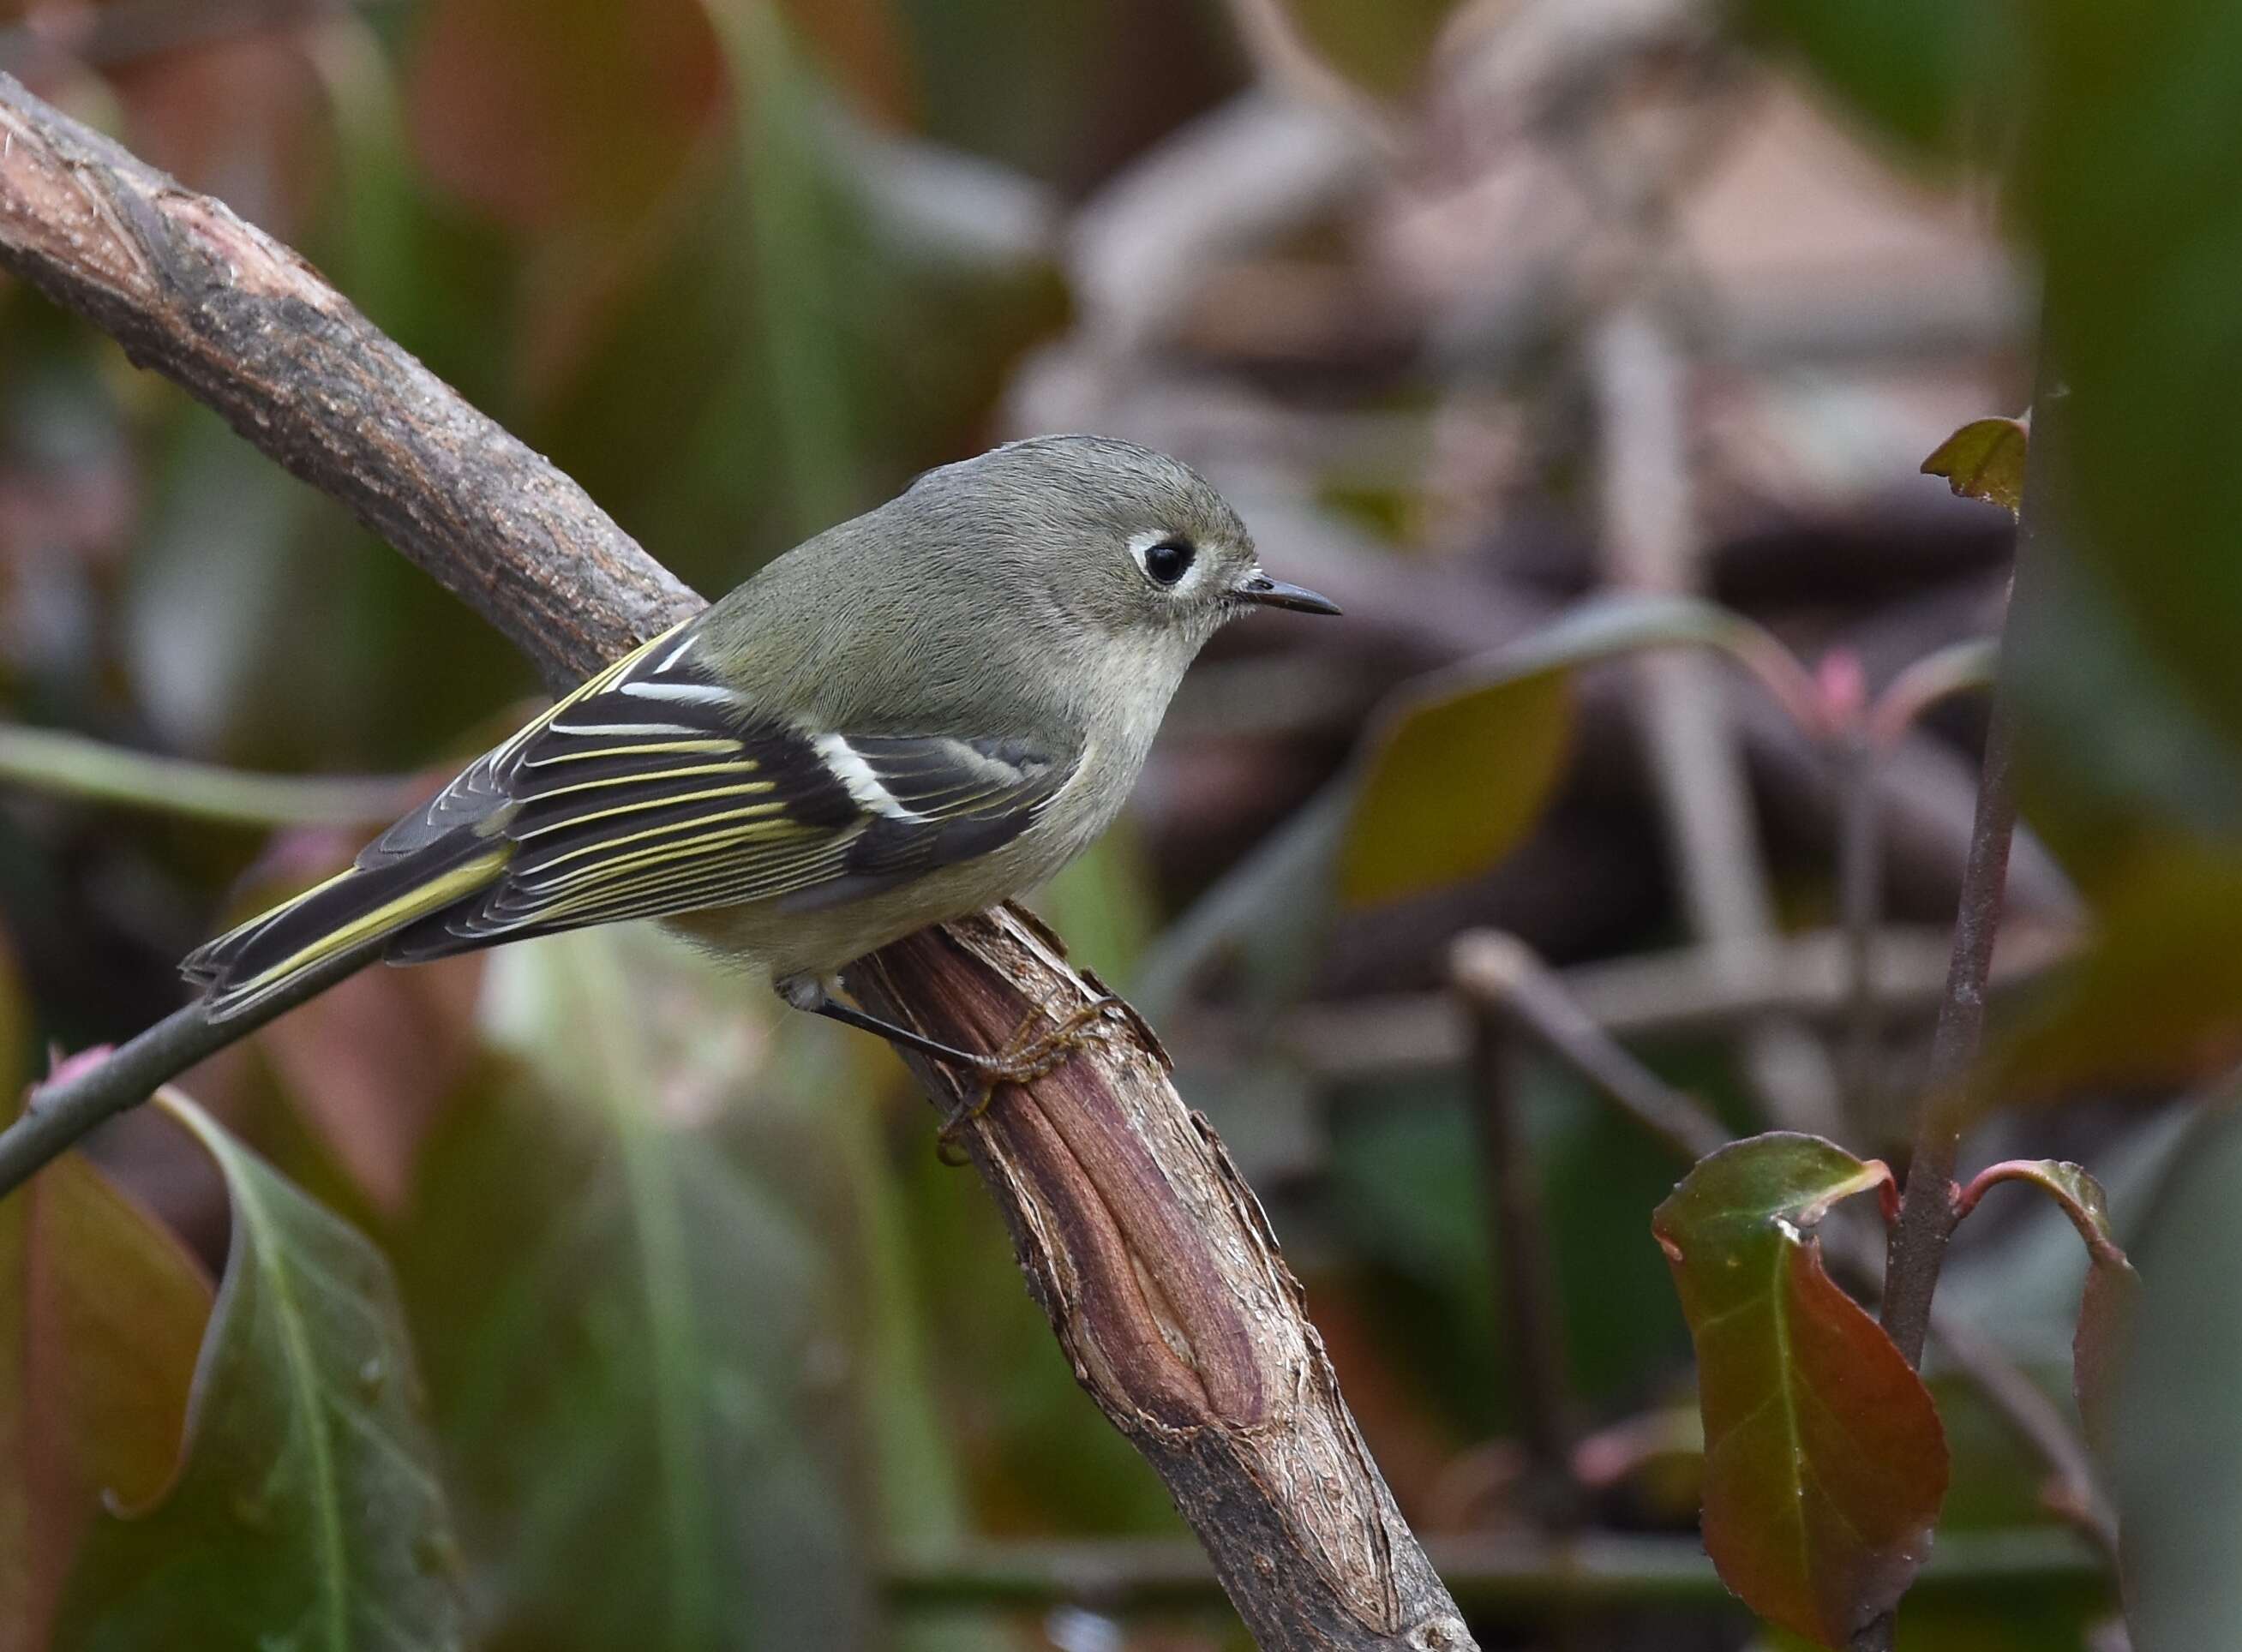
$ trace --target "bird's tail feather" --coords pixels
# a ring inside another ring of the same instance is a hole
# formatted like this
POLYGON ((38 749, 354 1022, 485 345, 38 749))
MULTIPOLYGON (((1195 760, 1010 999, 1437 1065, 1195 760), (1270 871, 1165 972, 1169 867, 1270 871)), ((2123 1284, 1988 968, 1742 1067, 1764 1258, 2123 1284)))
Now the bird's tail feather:
POLYGON ((465 897, 498 876, 512 852, 511 845, 462 830, 394 860, 353 867, 202 946, 182 961, 182 974, 205 988, 205 1013, 212 1021, 236 1016, 272 996, 330 958, 389 935, 465 897))

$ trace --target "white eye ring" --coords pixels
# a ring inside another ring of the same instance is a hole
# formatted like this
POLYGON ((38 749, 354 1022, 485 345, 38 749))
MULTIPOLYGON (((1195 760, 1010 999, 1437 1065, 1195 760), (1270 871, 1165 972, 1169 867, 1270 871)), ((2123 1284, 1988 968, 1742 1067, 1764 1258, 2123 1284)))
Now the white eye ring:
POLYGON ((1197 581, 1203 561, 1199 550, 1185 534, 1166 531, 1151 531, 1135 535, 1129 543, 1129 551, 1149 581, 1164 591, 1175 592, 1187 589, 1197 581))

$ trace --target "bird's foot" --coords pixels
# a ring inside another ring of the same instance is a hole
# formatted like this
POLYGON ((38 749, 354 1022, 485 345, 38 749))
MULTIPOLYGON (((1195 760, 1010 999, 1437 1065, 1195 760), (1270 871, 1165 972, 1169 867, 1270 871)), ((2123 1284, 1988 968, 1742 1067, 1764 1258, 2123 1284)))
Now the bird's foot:
POLYGON ((1050 1075, 1086 1044, 1111 1036, 1106 1012, 1123 1004, 1116 994, 1102 993, 1064 1016, 1051 1027, 1037 1033, 1032 1022, 1025 1023, 997 1054, 974 1057, 963 1065, 978 1080, 974 1100, 947 1116, 936 1140, 937 1155, 944 1164, 957 1166, 968 1162, 958 1149, 964 1127, 987 1113, 997 1089, 1005 1085, 1024 1086, 1050 1075))

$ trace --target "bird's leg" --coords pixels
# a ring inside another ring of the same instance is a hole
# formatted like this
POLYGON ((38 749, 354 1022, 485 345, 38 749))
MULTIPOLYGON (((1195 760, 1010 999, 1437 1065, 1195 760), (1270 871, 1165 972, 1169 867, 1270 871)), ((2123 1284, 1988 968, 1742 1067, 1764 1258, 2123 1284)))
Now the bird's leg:
POLYGON ((980 1073, 996 1059, 957 1048, 850 1007, 836 998, 824 981, 810 975, 793 975, 773 983, 779 996, 791 1007, 873 1034, 895 1046, 912 1050, 953 1067, 980 1073))
POLYGON ((1032 1021, 1024 1024, 1002 1051, 991 1055, 963 1051, 842 1003, 822 979, 806 974, 785 977, 774 983, 780 996, 791 1006, 878 1036, 893 1045, 915 1051, 974 1076, 978 1081, 975 1099, 944 1120, 937 1147, 948 1163, 962 1127, 985 1112, 1001 1085, 1026 1085, 1053 1072, 1087 1040, 1106 1035, 1101 1024, 1107 1010, 1121 1004, 1117 996, 1105 993, 1066 1014, 1048 1030, 1035 1033, 1032 1021))

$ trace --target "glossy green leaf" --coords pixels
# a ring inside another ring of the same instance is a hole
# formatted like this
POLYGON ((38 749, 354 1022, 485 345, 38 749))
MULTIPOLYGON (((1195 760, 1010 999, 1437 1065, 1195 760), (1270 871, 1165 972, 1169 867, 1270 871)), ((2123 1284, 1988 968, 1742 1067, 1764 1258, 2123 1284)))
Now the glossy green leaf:
MULTIPOLYGON (((750 1011, 768 996, 655 933, 596 930, 493 953, 484 990, 499 1061, 453 1098, 422 1152, 397 1262, 459 1501, 464 1551, 477 1594, 502 1641, 567 1652, 630 1645, 664 1652, 862 1644, 872 1638, 863 1542, 872 1517, 849 1495, 871 1406, 852 1404, 857 1329, 820 1235, 849 1221, 836 1168, 755 1105, 769 1034, 750 1011), (809 1213, 798 1201, 818 1194, 837 1202, 809 1213), (735 1111, 762 1117, 764 1136, 735 1111)), ((828 1106, 848 1106, 829 1072, 809 1091, 828 1106)))
POLYGON ((162 1225, 117 1189, 82 1156, 62 1157, 0 1205, 0 1647, 43 1645, 60 1586, 77 1542, 104 1506, 138 1504, 162 1491, 178 1457, 197 1354, 211 1308, 211 1287, 200 1265, 162 1225))
POLYGON ((1625 595, 1592 599, 1491 658, 1436 674, 1406 692, 1373 737, 1341 839, 1336 877, 1342 901, 1360 906, 1426 893, 1483 872, 1518 846, 1539 818, 1562 773, 1571 724, 1568 673, 1581 665, 1646 648, 1680 645, 1714 646, 1743 663, 1802 714, 1810 715, 1811 685, 1779 643, 1750 622, 1713 604, 1682 597, 1625 595))
POLYGON ((1954 494, 1997 505, 2016 515, 2021 512, 2029 439, 2025 421, 2005 418, 1986 418, 1961 426, 1922 462, 1922 472, 1947 479, 1954 494))
POLYGON ((161 1102, 206 1149, 225 1179, 232 1220, 228 1259, 199 1355, 176 1476, 153 1502, 100 1520, 90 1533, 67 1585, 57 1644, 111 1652, 185 1646, 287 1648, 321 1652, 411 1647, 436 1652, 463 1644, 450 1521, 420 1406, 419 1385, 387 1265, 363 1237, 306 1199, 185 1098, 165 1092, 161 1102))
POLYGON ((1836 1201, 1890 1182, 1886 1166, 1858 1160, 1819 1138, 1779 1132, 1735 1143, 1700 1162, 1654 1215, 1653 1230, 1668 1259, 1696 1348, 1706 1443, 1703 1527, 1707 1548, 1726 1583, 1764 1617, 1835 1648, 1896 1602, 1924 1559, 1950 1471, 1944 1435, 1929 1391, 1876 1322, 1827 1277, 1811 1229, 1836 1201))

